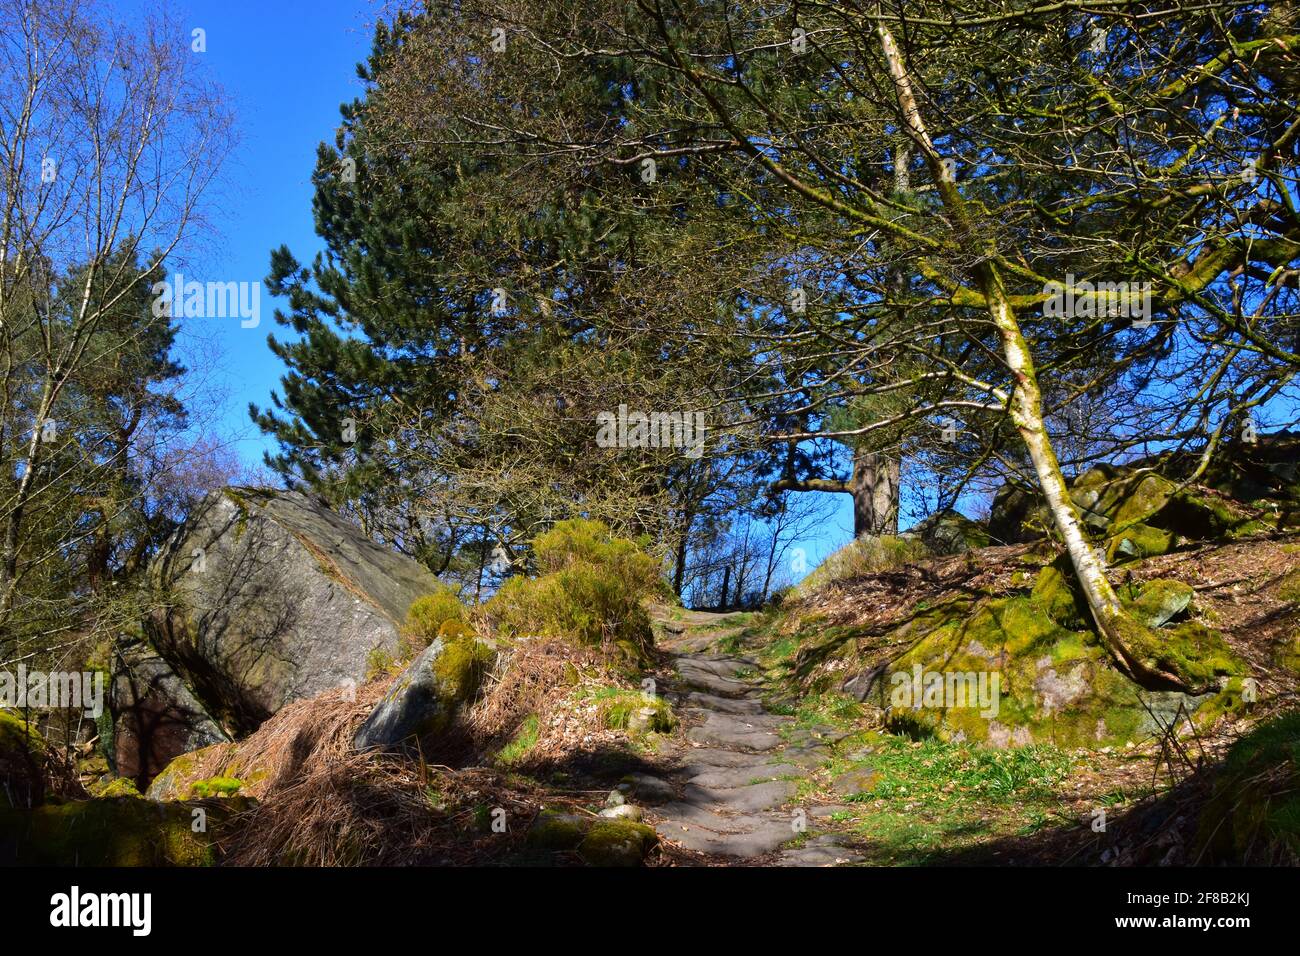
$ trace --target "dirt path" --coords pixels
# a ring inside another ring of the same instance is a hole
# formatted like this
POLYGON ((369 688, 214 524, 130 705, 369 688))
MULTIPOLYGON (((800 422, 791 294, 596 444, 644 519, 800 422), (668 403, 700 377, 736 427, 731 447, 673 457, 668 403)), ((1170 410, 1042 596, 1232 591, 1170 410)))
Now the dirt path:
POLYGON ((674 677, 664 691, 685 723, 684 741, 671 756, 676 767, 668 777, 639 780, 638 795, 661 837, 686 849, 717 858, 717 862, 762 862, 774 865, 817 866, 856 862, 861 854, 843 845, 835 834, 818 833, 818 817, 831 809, 796 806, 797 779, 825 762, 830 754, 828 743, 797 727, 792 718, 769 713, 763 705, 761 688, 752 677, 757 662, 744 656, 708 654, 707 649, 727 634, 724 615, 689 611, 684 618, 663 622, 668 634, 661 646, 672 655, 674 677))

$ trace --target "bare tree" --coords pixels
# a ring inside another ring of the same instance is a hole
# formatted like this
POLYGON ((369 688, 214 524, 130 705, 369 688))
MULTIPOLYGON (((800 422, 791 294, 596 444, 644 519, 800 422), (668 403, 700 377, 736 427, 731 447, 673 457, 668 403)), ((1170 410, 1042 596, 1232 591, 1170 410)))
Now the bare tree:
POLYGON ((88 438, 81 415, 105 375, 152 337, 170 338, 171 314, 150 307, 150 288, 163 277, 164 265, 201 226, 200 205, 232 143, 231 123, 217 88, 205 80, 189 32, 163 14, 123 23, 96 5, 72 0, 0 0, 0 450, 4 457, 0 494, 0 634, 5 632, 28 585, 58 572, 52 570, 85 533, 77 518, 86 508, 99 509, 98 528, 113 520, 102 503, 88 502, 71 475, 125 466, 137 443, 157 433, 142 414, 147 382, 125 396, 120 425, 88 438))

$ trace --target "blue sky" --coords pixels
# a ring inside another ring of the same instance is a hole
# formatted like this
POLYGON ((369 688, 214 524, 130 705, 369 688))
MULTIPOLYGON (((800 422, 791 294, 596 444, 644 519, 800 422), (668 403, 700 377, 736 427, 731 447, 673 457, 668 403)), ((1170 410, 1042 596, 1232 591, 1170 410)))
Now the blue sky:
MULTIPOLYGON (((367 56, 376 6, 357 0, 249 2, 245 0, 192 1, 172 7, 187 34, 195 27, 206 30, 205 66, 209 76, 227 91, 239 140, 207 212, 207 229, 185 259, 184 277, 201 281, 259 281, 268 274, 270 249, 285 243, 305 263, 322 247, 313 230, 310 177, 318 141, 333 139, 340 103, 357 97, 361 88, 354 67, 367 56)), ((246 463, 256 464, 270 444, 248 420, 249 401, 265 406, 285 369, 265 345, 268 332, 280 330, 271 316, 277 303, 262 292, 260 326, 244 330, 237 319, 203 319, 182 321, 182 347, 191 365, 214 363, 207 377, 214 389, 220 429, 246 463)), ((128 20, 153 6, 139 0, 115 0, 113 7, 128 20)))

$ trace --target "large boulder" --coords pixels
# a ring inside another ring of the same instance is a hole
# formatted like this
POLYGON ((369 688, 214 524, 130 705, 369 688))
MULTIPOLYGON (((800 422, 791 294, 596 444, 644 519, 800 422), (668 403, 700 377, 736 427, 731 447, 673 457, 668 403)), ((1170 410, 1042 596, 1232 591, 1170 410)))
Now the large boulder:
POLYGON ((229 488, 210 495, 172 539, 151 568, 162 605, 145 623, 150 642, 183 679, 215 720, 235 736, 249 733, 284 705, 338 687, 363 683, 375 652, 389 658, 399 655, 399 629, 413 600, 438 588, 438 581, 424 566, 369 539, 354 525, 301 493, 229 488))
POLYGON ((1046 527, 1047 515, 1037 491, 1007 481, 997 492, 992 503, 988 525, 988 532, 993 542, 1001 544, 1017 544, 1035 540, 1044 536, 1046 527))
MULTIPOLYGON (((1070 481, 1070 496, 1093 537, 1109 539, 1108 558, 1114 562, 1166 553, 1183 541, 1234 538, 1300 526, 1300 436, 1280 433, 1260 437, 1255 444, 1237 443, 1221 450, 1199 482, 1184 488, 1178 484, 1193 473, 1199 462, 1189 454, 1155 458, 1121 466, 1097 465, 1070 481)), ((990 536, 1002 543, 1019 543, 1041 538, 1052 523, 1038 491, 1007 482, 994 497, 989 525, 990 536)))
POLYGON ((112 716, 114 769, 120 777, 130 779, 141 789, 177 756, 230 738, 173 668, 148 643, 138 639, 124 639, 114 651, 114 672, 109 701, 112 716))

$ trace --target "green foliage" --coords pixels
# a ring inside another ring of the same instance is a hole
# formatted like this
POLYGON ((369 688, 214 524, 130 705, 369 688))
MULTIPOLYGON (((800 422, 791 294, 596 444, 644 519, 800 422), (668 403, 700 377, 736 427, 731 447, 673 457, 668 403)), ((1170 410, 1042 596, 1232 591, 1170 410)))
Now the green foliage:
MULTIPOLYGON (((417 598, 408 609, 403 635, 404 639, 417 651, 430 645, 448 624, 464 624, 466 620, 466 609, 452 589, 446 588, 417 598)), ((459 633, 461 629, 454 627, 447 629, 447 636, 459 633)))
POLYGON ((619 687, 600 687, 596 688, 584 688, 578 692, 580 697, 596 703, 603 723, 610 729, 626 730, 635 725, 634 715, 643 710, 651 711, 644 729, 662 733, 670 732, 677 724, 669 703, 661 697, 619 687))
POLYGON ((1212 796, 1200 813, 1196 852, 1208 862, 1247 864, 1296 864, 1300 859, 1300 796, 1296 796, 1300 780, 1300 713, 1290 713, 1263 723, 1232 745, 1214 787, 1212 796))
POLYGON ((398 662, 391 652, 382 647, 374 647, 367 653, 365 682, 372 681, 394 675, 400 668, 398 662))
POLYGON ((502 766, 509 767, 519 763, 536 744, 539 738, 540 730, 540 723, 537 714, 530 714, 525 719, 510 742, 497 753, 495 762, 502 766))
POLYGON ((190 786, 190 797, 197 799, 205 799, 211 797, 229 797, 237 795, 244 786, 244 782, 240 779, 223 777, 215 777, 193 782, 190 786))
POLYGON ((512 637, 531 636, 559 637, 614 650, 626 659, 639 662, 645 658, 653 642, 650 620, 642 602, 663 592, 658 563, 630 540, 614 537, 602 523, 586 520, 564 521, 536 540, 534 550, 540 573, 535 577, 518 577, 508 580, 485 606, 486 616, 501 633, 512 637))

